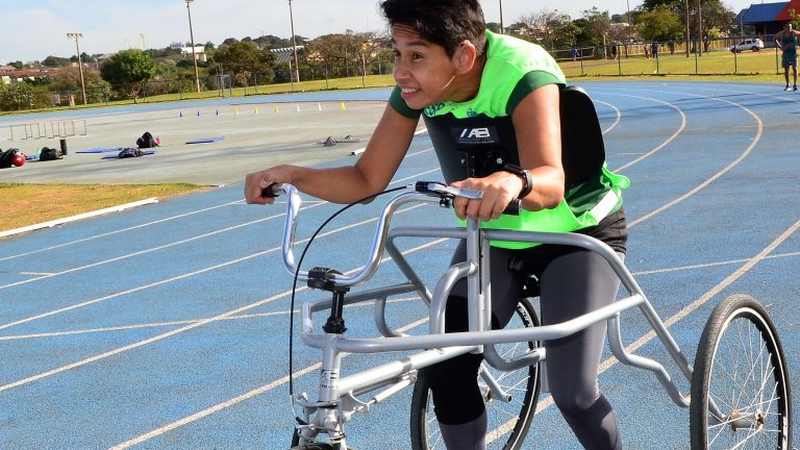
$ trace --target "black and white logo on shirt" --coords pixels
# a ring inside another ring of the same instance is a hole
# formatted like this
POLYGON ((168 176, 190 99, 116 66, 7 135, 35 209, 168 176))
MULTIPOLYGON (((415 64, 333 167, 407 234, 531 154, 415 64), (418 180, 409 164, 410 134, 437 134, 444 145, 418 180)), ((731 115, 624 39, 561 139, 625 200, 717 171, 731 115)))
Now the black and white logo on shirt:
POLYGON ((499 142, 497 131, 494 127, 472 127, 470 128, 463 128, 459 134, 458 141, 459 144, 495 144, 499 142))

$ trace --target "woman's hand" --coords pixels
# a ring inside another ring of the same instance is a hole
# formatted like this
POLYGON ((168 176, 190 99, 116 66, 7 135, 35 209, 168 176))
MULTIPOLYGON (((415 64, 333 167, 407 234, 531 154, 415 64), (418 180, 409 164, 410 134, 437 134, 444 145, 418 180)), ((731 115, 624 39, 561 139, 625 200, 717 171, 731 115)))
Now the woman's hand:
POLYGON ((265 170, 248 174, 245 179, 244 192, 245 199, 248 204, 273 204, 276 198, 262 196, 263 189, 275 183, 287 183, 291 184, 296 167, 288 165, 280 165, 265 170))
POLYGON ((503 171, 499 171, 483 178, 470 178, 452 183, 454 187, 483 191, 483 199, 468 199, 457 196, 454 201, 454 209, 459 219, 465 219, 466 217, 479 219, 485 221, 497 219, 513 200, 517 198, 523 187, 523 181, 516 175, 503 171))

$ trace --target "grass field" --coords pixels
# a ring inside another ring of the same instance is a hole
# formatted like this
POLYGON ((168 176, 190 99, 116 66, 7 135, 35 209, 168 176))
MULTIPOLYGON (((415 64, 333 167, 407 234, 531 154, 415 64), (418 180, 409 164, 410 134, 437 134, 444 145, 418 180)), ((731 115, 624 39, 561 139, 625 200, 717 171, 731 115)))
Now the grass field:
POLYGON ((580 61, 561 61, 561 68, 569 78, 582 78, 632 76, 637 77, 648 76, 678 76, 682 79, 700 79, 705 80, 714 79, 736 81, 780 82, 782 78, 782 69, 778 75, 779 56, 774 49, 766 49, 759 52, 744 52, 735 54, 724 50, 707 53, 699 57, 692 53, 688 58, 683 54, 674 54, 662 53, 657 59, 640 56, 618 59, 600 59, 580 61))
POLYGON ((95 210, 155 197, 160 199, 205 189, 201 186, 186 184, 138 185, 108 185, 18 184, 0 183, 0 196, 3 200, 3 208, 0 208, 0 231, 8 230, 95 210))

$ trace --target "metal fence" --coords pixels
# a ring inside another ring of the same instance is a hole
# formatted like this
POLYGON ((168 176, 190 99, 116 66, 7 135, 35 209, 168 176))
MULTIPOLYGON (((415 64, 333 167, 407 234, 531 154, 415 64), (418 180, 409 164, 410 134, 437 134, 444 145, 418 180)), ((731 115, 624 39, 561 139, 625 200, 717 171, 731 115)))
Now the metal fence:
POLYGON ((686 42, 638 42, 586 48, 563 49, 551 51, 568 77, 595 76, 699 75, 770 75, 782 73, 780 50, 775 45, 773 35, 758 37, 765 47, 749 45, 738 51, 732 51, 732 47, 756 36, 724 38, 704 41, 702 45, 698 42, 690 42, 687 49, 686 42))

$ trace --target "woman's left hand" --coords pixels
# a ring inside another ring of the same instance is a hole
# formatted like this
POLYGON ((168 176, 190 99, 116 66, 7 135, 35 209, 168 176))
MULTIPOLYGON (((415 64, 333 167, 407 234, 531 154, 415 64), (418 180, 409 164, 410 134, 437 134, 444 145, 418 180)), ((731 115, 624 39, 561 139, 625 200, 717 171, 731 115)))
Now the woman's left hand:
POLYGON ((470 178, 452 183, 453 187, 482 191, 483 195, 482 199, 468 199, 461 197, 456 197, 454 201, 454 209, 457 216, 462 220, 468 217, 486 221, 498 218, 513 200, 517 198, 523 187, 523 181, 517 176, 511 173, 503 171, 498 171, 486 177, 480 178, 470 178))

